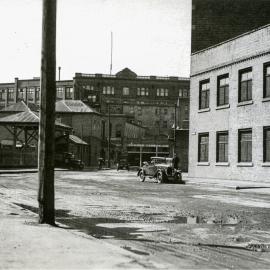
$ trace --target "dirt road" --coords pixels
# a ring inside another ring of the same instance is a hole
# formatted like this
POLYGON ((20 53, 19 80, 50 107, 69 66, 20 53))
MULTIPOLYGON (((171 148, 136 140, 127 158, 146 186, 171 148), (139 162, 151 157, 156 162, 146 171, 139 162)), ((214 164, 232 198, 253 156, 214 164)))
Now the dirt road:
MULTIPOLYGON (((85 238, 91 236, 139 255, 140 259, 135 263, 146 268, 162 269, 191 268, 270 268, 270 258, 267 246, 270 242, 270 215, 269 211, 270 203, 270 197, 269 193, 239 192, 232 188, 228 188, 194 185, 158 184, 148 178, 143 184, 136 178, 136 172, 116 171, 103 170, 98 172, 76 172, 68 171, 56 172, 56 209, 57 220, 61 225, 71 227, 71 233, 80 231, 85 238)), ((32 214, 37 212, 37 174, 0 175, 0 198, 20 206, 23 212, 27 211, 32 214)))

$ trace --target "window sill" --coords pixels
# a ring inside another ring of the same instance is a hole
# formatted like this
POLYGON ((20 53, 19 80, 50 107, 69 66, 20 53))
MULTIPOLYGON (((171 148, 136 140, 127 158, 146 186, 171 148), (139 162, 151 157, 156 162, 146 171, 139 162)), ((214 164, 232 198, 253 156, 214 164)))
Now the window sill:
POLYGON ((237 167, 253 167, 253 162, 239 162, 241 163, 237 163, 237 167))
POLYGON ((210 110, 210 108, 206 108, 204 109, 200 109, 199 108, 198 113, 209 112, 210 110))
POLYGON ((270 162, 264 162, 263 164, 262 162, 262 167, 270 167, 270 162))
POLYGON ((253 104, 253 100, 249 100, 247 101, 239 102, 237 105, 237 107, 249 105, 253 104))
POLYGON ((229 162, 218 162, 214 165, 217 166, 222 166, 226 167, 227 165, 227 167, 231 165, 230 164, 229 162))
POLYGON ((227 105, 221 105, 216 107, 216 110, 220 110, 230 108, 230 104, 225 104, 227 105))
POLYGON ((198 161, 197 166, 210 166, 210 163, 208 162, 199 162, 198 161))
POLYGON ((263 102, 269 102, 270 101, 270 97, 264 97, 262 101, 263 102))

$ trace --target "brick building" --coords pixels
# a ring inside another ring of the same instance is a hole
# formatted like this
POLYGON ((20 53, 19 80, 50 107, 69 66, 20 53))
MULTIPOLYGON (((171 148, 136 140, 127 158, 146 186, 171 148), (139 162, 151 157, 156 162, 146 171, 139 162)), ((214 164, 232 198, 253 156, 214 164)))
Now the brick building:
MULTIPOLYGON (((39 105, 40 99, 40 79, 36 78, 24 80, 20 80, 16 77, 13 83, 0 83, 0 109, 11 105, 23 100, 26 104, 31 103, 35 103, 33 104, 39 105)), ((64 99, 74 99, 73 90, 73 80, 68 80, 64 81, 56 81, 57 93, 57 100, 64 99)))
MULTIPOLYGON (((150 156, 161 155, 168 156, 170 153, 168 138, 175 120, 176 124, 178 130, 188 129, 189 125, 189 78, 148 76, 139 76, 128 68, 125 68, 114 75, 98 74, 88 74, 76 73, 74 79, 74 97, 81 100, 85 103, 103 113, 107 120, 109 106, 112 123, 112 138, 116 129, 121 129, 120 124, 126 122, 132 123, 146 129, 144 138, 136 139, 127 138, 127 150, 131 160, 135 160, 135 162, 138 166, 140 160, 148 159, 150 156), (179 105, 175 108, 176 103, 179 105)), ((186 155, 179 159, 188 161, 186 155)), ((116 141, 116 137, 111 140, 116 141)), ((181 156, 182 152, 177 154, 181 156)))
POLYGON ((192 0, 192 52, 196 52, 237 36, 249 31, 270 23, 270 19, 269 15, 270 11, 270 0, 192 0))
MULTIPOLYGON (((70 100, 80 100, 91 108, 103 115, 100 118, 100 129, 101 135, 97 136, 90 136, 89 132, 91 117, 86 120, 87 116, 80 118, 79 113, 72 112, 74 115, 70 118, 71 112, 61 112, 62 115, 57 114, 66 124, 71 125, 77 134, 88 143, 92 143, 90 156, 100 156, 102 150, 102 156, 108 156, 106 142, 108 135, 108 109, 110 106, 111 130, 111 141, 113 145, 111 155, 112 159, 117 159, 116 153, 123 150, 130 153, 130 160, 135 159, 138 166, 140 161, 146 159, 154 155, 163 155, 168 156, 170 153, 168 138, 175 121, 177 129, 182 130, 188 129, 189 125, 189 78, 148 76, 138 76, 127 67, 114 75, 98 74, 88 74, 76 73, 73 80, 56 81, 56 96, 58 101, 63 101, 62 107, 65 107, 64 102, 70 100), (130 130, 135 131, 136 138, 126 135, 131 133, 130 130), (97 144, 96 140, 97 138, 101 139, 97 144), (90 141, 89 137, 93 137, 90 141)), ((34 104, 39 105, 40 93, 40 82, 39 78, 27 80, 20 80, 16 77, 14 83, 0 83, 0 109, 11 105, 23 100, 27 104, 34 104)), ((93 158, 89 157, 89 161, 92 165, 96 163, 93 158)), ((182 160, 187 159, 186 155, 179 159, 182 160)), ((182 152, 177 153, 181 156, 182 152)))
POLYGON ((191 61, 190 133, 189 138, 190 145, 189 152, 189 177, 218 178, 244 180, 270 181, 270 24, 261 28, 248 32, 224 42, 192 54, 191 61))

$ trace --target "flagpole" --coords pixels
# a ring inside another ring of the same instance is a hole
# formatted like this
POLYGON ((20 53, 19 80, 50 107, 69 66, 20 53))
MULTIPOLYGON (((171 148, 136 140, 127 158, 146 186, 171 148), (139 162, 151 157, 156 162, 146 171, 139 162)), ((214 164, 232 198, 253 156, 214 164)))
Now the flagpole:
POLYGON ((110 70, 110 76, 112 73, 112 61, 113 47, 113 34, 111 31, 111 57, 110 70))

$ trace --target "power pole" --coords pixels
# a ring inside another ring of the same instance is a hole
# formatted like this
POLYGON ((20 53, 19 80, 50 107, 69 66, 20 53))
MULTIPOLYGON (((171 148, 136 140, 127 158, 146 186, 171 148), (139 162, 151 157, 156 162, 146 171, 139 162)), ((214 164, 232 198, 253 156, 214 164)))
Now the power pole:
POLYGON ((173 150, 173 156, 176 152, 176 148, 175 150, 176 146, 176 129, 177 115, 176 116, 177 112, 177 104, 175 104, 174 109, 174 135, 173 150))
POLYGON ((38 200, 39 206, 39 223, 45 223, 55 225, 55 210, 54 177, 54 156, 55 116, 56 86, 56 5, 57 0, 43 0, 42 36, 41 74, 41 96, 40 113, 39 136, 38 170, 39 174, 38 176, 39 180, 38 200))
POLYGON ((60 82, 61 74, 61 66, 59 66, 58 69, 58 79, 60 82))
POLYGON ((108 168, 110 168, 110 148, 111 134, 111 130, 110 115, 110 104, 108 101, 108 168))

